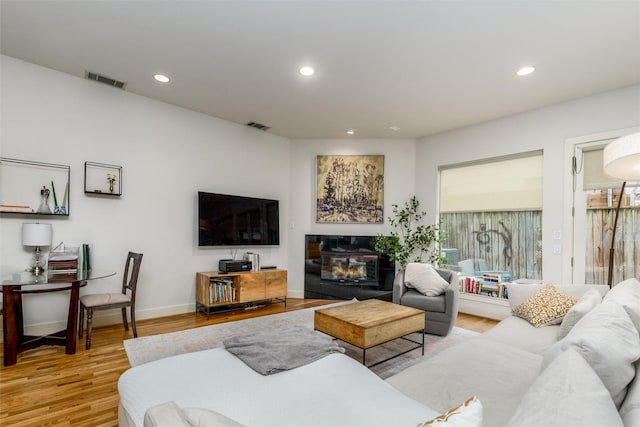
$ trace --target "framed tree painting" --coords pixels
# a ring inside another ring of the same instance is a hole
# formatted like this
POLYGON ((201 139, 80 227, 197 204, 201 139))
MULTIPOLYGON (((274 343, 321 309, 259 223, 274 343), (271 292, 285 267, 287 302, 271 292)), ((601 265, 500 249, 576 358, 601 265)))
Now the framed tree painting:
POLYGON ((383 223, 384 189, 384 155, 319 155, 317 158, 316 223, 383 223))

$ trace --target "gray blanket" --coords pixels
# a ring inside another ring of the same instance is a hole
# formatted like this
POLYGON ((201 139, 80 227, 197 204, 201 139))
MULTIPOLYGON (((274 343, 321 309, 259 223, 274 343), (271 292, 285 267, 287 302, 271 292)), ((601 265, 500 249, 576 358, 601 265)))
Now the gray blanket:
POLYGON ((239 358, 246 364, 257 372, 263 375, 269 375, 296 368, 320 359, 334 352, 344 353, 344 349, 340 347, 328 336, 301 326, 295 326, 268 332, 262 332, 230 338, 224 341, 226 349, 239 358))

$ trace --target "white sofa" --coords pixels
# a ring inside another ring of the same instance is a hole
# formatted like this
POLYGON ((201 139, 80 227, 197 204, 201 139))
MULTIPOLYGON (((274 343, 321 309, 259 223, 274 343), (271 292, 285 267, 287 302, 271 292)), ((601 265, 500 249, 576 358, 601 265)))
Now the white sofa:
MULTIPOLYGON (((558 325, 535 327, 521 317, 511 316, 487 332, 450 348, 387 379, 398 390, 438 411, 442 411, 470 395, 476 395, 483 404, 483 425, 487 427, 510 426, 577 426, 640 426, 640 281, 631 279, 614 286, 610 292, 606 286, 574 285, 557 286, 558 290, 576 298, 578 302, 558 325), (590 288, 605 296, 601 299, 592 292, 585 294, 590 288)), ((507 286, 512 309, 544 285, 517 284, 507 286)))
MULTIPOLYGON (((559 324, 535 328, 523 318, 511 316, 489 331, 445 350, 383 381, 361 365, 342 354, 333 354, 303 367, 266 377, 257 374, 222 348, 172 357, 132 368, 123 375, 120 384, 120 425, 153 427, 170 426, 247 425, 282 426, 414 426, 466 401, 471 396, 477 396, 482 405, 482 423, 475 412, 467 411, 469 425, 498 426, 640 426, 640 281, 633 279, 617 284, 609 293, 606 286, 570 285, 556 287, 579 300, 559 324)), ((514 307, 543 286, 526 284, 509 286, 510 304, 514 307)))

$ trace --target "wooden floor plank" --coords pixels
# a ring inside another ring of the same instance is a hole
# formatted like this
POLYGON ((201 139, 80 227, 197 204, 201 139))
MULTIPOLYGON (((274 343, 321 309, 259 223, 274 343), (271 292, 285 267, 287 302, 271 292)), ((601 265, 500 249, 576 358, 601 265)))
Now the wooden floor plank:
MULTIPOLYGON (((117 383, 120 376, 130 366, 124 350, 123 339, 133 338, 131 331, 125 332, 121 324, 93 329, 92 348, 87 351, 84 347, 84 340, 79 341, 76 355, 66 355, 63 347, 42 347, 19 354, 17 365, 0 368, 0 425, 18 427, 53 426, 93 427, 98 426, 117 426, 117 410, 119 398, 117 390, 117 383)), ((335 301, 319 300, 287 299, 286 309, 283 304, 274 304, 259 308, 211 315, 208 320, 204 314, 189 313, 137 322, 139 337, 189 329, 214 324, 324 305, 335 301)), ((481 332, 490 328, 497 322, 460 313, 456 325, 481 332)))

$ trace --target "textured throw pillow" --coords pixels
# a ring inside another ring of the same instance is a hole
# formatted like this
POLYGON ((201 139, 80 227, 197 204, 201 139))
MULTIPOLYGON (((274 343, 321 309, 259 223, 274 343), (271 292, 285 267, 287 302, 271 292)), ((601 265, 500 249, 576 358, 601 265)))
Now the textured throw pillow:
POLYGON ((478 398, 473 395, 460 405, 433 419, 420 423, 417 427, 433 426, 440 427, 482 427, 482 405, 478 398))
POLYGON ((549 284, 544 286, 515 308, 512 313, 516 316, 523 318, 536 327, 560 323, 571 307, 575 305, 577 300, 562 293, 552 284, 549 284))
POLYGON ((602 297, 600 293, 596 290, 591 290, 586 292, 570 310, 566 314, 561 323, 558 335, 558 339, 564 338, 578 321, 587 313, 601 303, 602 297))
POLYGON ((404 278, 406 286, 415 289, 419 292, 427 296, 437 296, 442 294, 448 286, 450 284, 445 280, 439 274, 430 264, 416 263, 410 263, 406 266, 404 278))
POLYGON ((515 413, 507 424, 511 426, 526 427, 557 427, 600 426, 615 427, 624 425, 607 389, 598 376, 584 359, 574 350, 567 350, 556 358, 550 364, 532 384, 520 402, 515 413))
POLYGON ((633 380, 635 373, 634 363, 640 358, 640 337, 626 311, 619 305, 614 302, 603 301, 576 323, 567 336, 546 350, 543 356, 543 369, 564 351, 573 349, 582 356, 598 375, 608 390, 618 409, 625 397, 629 383, 633 380))

